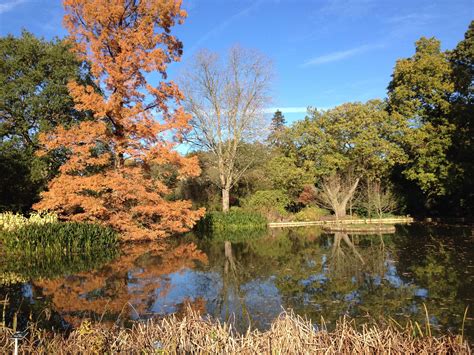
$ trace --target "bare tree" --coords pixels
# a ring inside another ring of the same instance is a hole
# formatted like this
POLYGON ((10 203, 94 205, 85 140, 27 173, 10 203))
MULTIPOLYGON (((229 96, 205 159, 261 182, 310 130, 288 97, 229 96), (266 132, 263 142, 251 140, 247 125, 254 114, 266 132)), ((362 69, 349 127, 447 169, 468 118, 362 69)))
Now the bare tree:
POLYGON ((219 187, 222 192, 222 210, 226 212, 229 208, 230 191, 248 167, 252 162, 238 166, 237 162, 239 147, 246 142, 251 142, 263 137, 264 133, 268 126, 264 116, 264 109, 269 102, 269 92, 272 73, 272 65, 266 57, 255 51, 236 46, 231 48, 225 61, 221 60, 217 54, 204 50, 198 53, 182 77, 181 85, 185 98, 185 109, 193 115, 191 122, 192 130, 187 136, 187 141, 199 149, 211 152, 215 157, 215 164, 219 174, 219 187))
POLYGON ((350 178, 350 175, 346 176, 341 176, 341 174, 336 173, 326 178, 324 178, 321 184, 321 190, 318 195, 318 200, 321 205, 330 209, 333 210, 337 219, 346 217, 347 206, 348 202, 352 199, 359 183, 360 178, 350 178))
POLYGON ((367 190, 367 199, 370 203, 367 208, 370 216, 370 210, 372 205, 378 217, 382 218, 384 214, 388 213, 392 213, 397 210, 398 205, 397 200, 391 189, 388 187, 383 187, 380 180, 376 180, 371 182, 367 190))

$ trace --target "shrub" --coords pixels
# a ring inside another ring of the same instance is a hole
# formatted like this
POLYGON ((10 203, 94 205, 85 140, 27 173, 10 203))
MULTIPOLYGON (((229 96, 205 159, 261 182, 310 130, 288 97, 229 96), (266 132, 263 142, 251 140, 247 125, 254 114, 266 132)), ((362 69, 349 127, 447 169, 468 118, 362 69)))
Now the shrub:
POLYGON ((290 199, 284 191, 280 190, 261 190, 252 195, 248 198, 243 201, 243 205, 244 209, 251 211, 255 211, 260 213, 265 216, 270 220, 276 219, 276 218, 287 215, 286 207, 290 203, 290 199))
POLYGON ((321 208, 309 206, 302 209, 302 210, 295 214, 294 219, 296 221, 313 221, 321 219, 323 217, 330 215, 330 211, 321 208))
POLYGON ((118 239, 117 234, 110 228, 98 225, 74 222, 53 222, 40 224, 36 223, 28 223, 19 228, 13 229, 6 229, 0 230, 0 239, 9 253, 50 253, 65 254, 73 252, 89 251, 93 249, 108 248, 115 245, 118 239))
POLYGON ((214 238, 227 239, 233 236, 238 236, 239 239, 247 235, 248 237, 255 234, 259 234, 258 231, 266 230, 267 222, 263 216, 257 213, 246 211, 236 208, 232 208, 229 212, 225 213, 221 212, 210 212, 205 215, 205 217, 198 222, 197 227, 198 231, 214 238))

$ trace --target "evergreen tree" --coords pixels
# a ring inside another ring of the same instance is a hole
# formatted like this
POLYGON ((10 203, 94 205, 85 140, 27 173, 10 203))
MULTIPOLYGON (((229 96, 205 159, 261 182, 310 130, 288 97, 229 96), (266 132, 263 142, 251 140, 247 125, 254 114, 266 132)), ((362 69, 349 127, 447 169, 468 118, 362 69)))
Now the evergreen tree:
POLYGON ((270 145, 275 147, 279 147, 283 144, 282 140, 283 134, 286 128, 286 120, 283 114, 279 109, 273 115, 270 127, 270 132, 267 141, 270 145))

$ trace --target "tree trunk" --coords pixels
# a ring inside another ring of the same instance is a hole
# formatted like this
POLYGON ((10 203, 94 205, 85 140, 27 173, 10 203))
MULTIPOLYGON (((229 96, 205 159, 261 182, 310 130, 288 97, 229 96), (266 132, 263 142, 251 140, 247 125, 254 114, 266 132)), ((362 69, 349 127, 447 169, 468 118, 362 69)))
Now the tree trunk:
POLYGON ((370 220, 372 216, 372 211, 371 194, 372 194, 370 180, 368 176, 367 179, 367 200, 368 198, 367 205, 367 216, 370 220))
POLYGON ((226 187, 224 188, 222 188, 222 211, 224 212, 228 212, 229 210, 230 191, 230 188, 226 187))
POLYGON ((343 200, 341 203, 340 203, 336 206, 334 206, 334 210, 336 217, 336 219, 338 219, 346 217, 346 202, 345 204, 343 200))
POLYGON ((347 205, 352 198, 359 182, 359 178, 356 179, 352 184, 348 182, 347 184, 342 181, 339 177, 335 176, 331 180, 327 180, 323 185, 323 189, 325 196, 325 200, 330 206, 336 215, 336 219, 344 218, 346 215, 347 205))

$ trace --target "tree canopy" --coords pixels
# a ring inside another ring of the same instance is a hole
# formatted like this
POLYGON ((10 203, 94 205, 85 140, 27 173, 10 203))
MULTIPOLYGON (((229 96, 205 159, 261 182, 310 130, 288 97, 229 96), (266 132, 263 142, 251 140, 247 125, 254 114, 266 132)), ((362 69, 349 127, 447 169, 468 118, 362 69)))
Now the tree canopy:
POLYGON ((89 118, 88 113, 76 110, 66 85, 68 81, 75 80, 79 82, 93 84, 87 64, 79 60, 70 50, 70 45, 58 39, 46 41, 24 30, 19 38, 9 35, 0 39, 0 164, 3 168, 2 181, 0 189, 0 209, 28 211, 47 181, 54 175, 63 157, 59 151, 42 158, 35 157, 35 152, 38 148, 38 134, 52 129, 60 125, 69 125, 89 118))
POLYGON ((321 203, 334 210, 337 216, 345 216, 347 204, 352 197, 361 178, 379 179, 387 175, 391 167, 404 162, 405 155, 399 144, 401 138, 400 123, 394 116, 390 116, 385 109, 385 104, 379 100, 372 100, 365 103, 347 103, 326 111, 319 111, 315 109, 308 109, 308 115, 305 119, 294 124, 289 131, 292 143, 286 155, 296 157, 296 165, 310 172, 314 178, 313 183, 319 187, 321 192, 321 203))
POLYGON ((153 239, 188 230, 202 214, 204 210, 192 211, 190 201, 167 200, 170 190, 162 180, 152 178, 149 166, 170 164, 176 166, 180 178, 200 174, 196 159, 184 157, 172 149, 175 143, 168 137, 178 138, 188 127, 189 116, 179 105, 182 95, 174 82, 161 81, 156 88, 148 84, 145 73, 156 71, 165 79, 168 64, 179 59, 182 52, 182 43, 170 33, 174 24, 183 22, 186 15, 179 2, 163 0, 140 2, 117 2, 113 7, 107 0, 64 0, 66 13, 64 20, 79 58, 88 59, 97 84, 103 92, 97 92, 93 86, 71 81, 68 86, 77 110, 92 111, 93 119, 68 127, 60 126, 53 131, 41 134, 40 140, 44 147, 43 152, 64 147, 68 153, 68 160, 60 167, 60 174, 51 181, 40 202, 35 205, 36 210, 51 210, 70 220, 94 221, 112 226, 129 239, 153 239), (176 108, 172 110, 168 105, 168 100, 173 100, 176 108), (157 119, 158 112, 162 118, 157 119))

